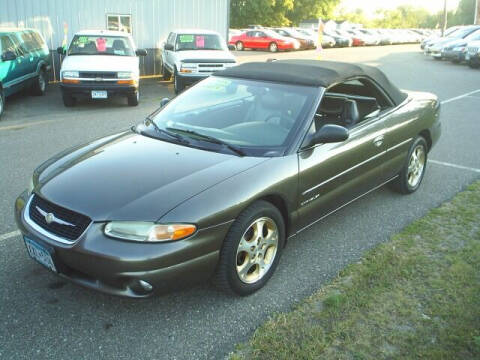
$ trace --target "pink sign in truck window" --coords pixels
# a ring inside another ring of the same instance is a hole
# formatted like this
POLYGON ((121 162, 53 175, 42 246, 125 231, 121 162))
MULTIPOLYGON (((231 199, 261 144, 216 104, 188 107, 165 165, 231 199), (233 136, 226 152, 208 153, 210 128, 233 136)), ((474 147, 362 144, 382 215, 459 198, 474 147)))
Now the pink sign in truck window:
POLYGON ((196 47, 199 48, 204 48, 205 46, 205 40, 204 36, 196 36, 196 47))
POLYGON ((97 51, 101 52, 105 52, 106 50, 106 39, 102 38, 97 38, 96 43, 97 51))

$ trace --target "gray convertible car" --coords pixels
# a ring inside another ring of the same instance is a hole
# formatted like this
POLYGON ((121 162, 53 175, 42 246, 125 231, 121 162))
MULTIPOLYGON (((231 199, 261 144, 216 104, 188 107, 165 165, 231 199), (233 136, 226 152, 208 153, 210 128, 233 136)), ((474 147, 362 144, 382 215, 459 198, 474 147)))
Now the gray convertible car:
POLYGON ((239 295, 248 295, 264 286, 274 272, 288 239, 344 206, 387 183, 400 192, 408 195, 419 188, 425 173, 428 153, 440 136, 439 102, 433 94, 401 91, 378 69, 368 66, 323 61, 287 60, 262 63, 247 63, 218 73, 194 86, 172 100, 164 99, 160 108, 134 128, 64 151, 35 169, 30 187, 15 202, 15 216, 29 255, 50 270, 78 284, 107 293, 132 297, 144 297, 211 278, 221 288, 239 295))

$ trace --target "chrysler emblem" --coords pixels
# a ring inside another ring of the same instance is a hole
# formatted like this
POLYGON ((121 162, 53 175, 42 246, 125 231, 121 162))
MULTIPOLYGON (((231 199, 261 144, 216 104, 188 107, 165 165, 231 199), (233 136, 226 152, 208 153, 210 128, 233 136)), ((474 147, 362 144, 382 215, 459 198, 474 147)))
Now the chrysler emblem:
POLYGON ((42 209, 40 207, 36 206, 37 211, 44 217, 47 224, 50 224, 54 222, 58 224, 68 226, 74 227, 77 226, 68 222, 58 218, 52 213, 48 213, 42 209))
POLYGON ((45 219, 47 223, 47 224, 51 224, 54 221, 55 217, 53 213, 48 213, 45 215, 45 219))

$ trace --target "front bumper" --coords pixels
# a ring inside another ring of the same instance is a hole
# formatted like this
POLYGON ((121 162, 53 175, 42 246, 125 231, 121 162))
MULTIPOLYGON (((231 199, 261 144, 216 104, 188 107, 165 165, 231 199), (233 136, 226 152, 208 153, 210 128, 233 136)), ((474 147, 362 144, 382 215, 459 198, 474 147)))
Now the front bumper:
POLYGON ((441 55, 442 55, 442 57, 448 60, 464 61, 465 59, 465 52, 448 50, 444 50, 441 55))
POLYGON ((15 205, 15 218, 19 229, 25 237, 30 238, 44 247, 52 250, 54 261, 60 276, 80 285, 109 294, 137 298, 148 297, 155 293, 163 293, 207 280, 212 276, 219 258, 219 251, 224 238, 230 226, 231 222, 226 223, 200 230, 190 238, 173 242, 148 244, 114 239, 105 236, 103 232, 104 223, 92 222, 85 232, 73 244, 65 244, 54 240, 35 229, 27 222, 25 212, 28 197, 26 191, 17 198, 15 205), (153 286, 153 290, 147 290, 141 286, 140 280, 145 281, 153 286))
POLYGON ((69 84, 61 83, 60 86, 62 92, 71 95, 81 95, 90 96, 92 90, 107 91, 108 98, 115 96, 124 96, 135 95, 138 90, 138 85, 122 85, 114 83, 90 83, 69 84))

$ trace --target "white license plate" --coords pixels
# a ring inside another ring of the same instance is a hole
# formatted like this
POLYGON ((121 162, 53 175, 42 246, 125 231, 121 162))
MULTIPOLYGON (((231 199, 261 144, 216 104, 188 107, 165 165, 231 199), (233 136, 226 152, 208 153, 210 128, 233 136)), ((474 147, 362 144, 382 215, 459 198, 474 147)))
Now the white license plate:
POLYGON ((92 99, 106 99, 108 96, 107 91, 91 91, 91 95, 92 99))
POLYGON ((28 252, 31 257, 52 271, 57 273, 57 270, 54 264, 53 260, 49 251, 36 242, 28 238, 24 237, 25 244, 28 252))

